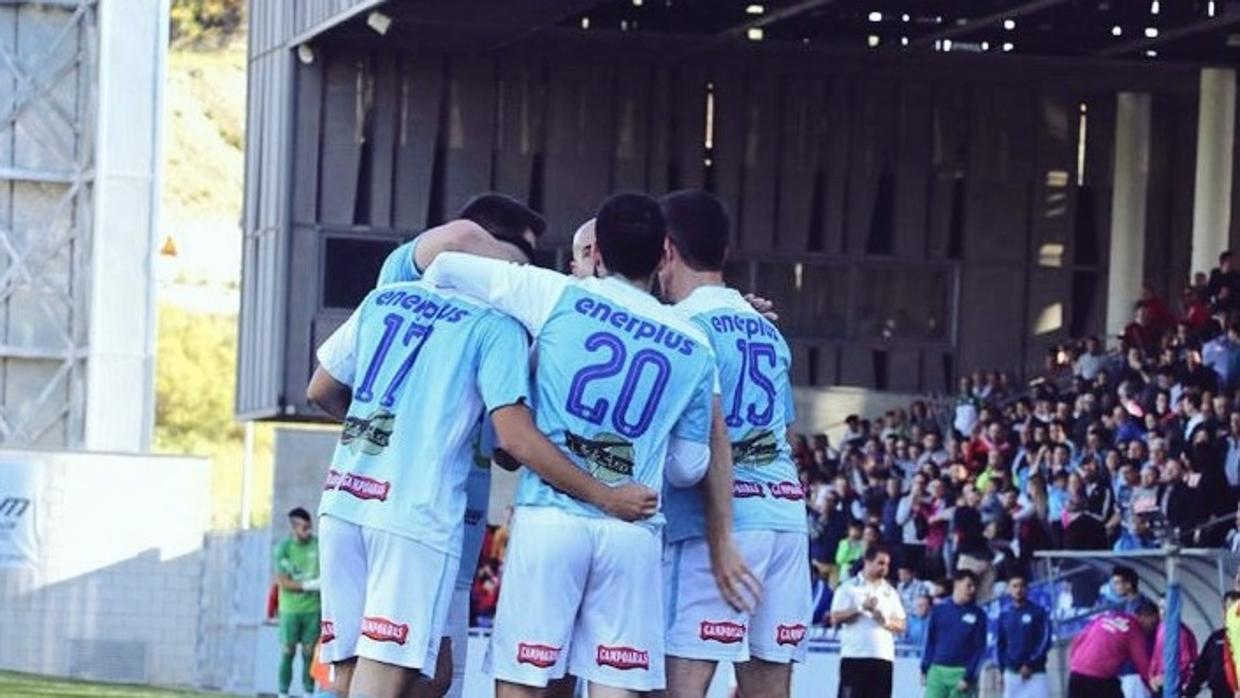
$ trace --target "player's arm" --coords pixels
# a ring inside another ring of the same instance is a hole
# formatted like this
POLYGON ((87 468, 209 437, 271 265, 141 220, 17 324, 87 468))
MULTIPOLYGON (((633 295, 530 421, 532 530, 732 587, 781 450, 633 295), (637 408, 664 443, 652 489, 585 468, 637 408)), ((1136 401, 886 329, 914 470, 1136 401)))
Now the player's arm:
POLYGON ((500 446, 503 450, 538 474, 546 483, 580 500, 591 503, 612 516, 630 522, 650 517, 657 511, 658 501, 657 493, 641 485, 631 484, 612 488, 580 469, 538 430, 528 409, 522 404, 512 404, 498 409, 490 414, 500 446))
POLYGON ((312 404, 316 405, 334 419, 338 421, 343 421, 348 411, 353 393, 350 387, 336 380, 323 366, 319 364, 316 368, 306 391, 307 400, 312 404))
POLYGON ((441 253, 448 252, 458 252, 518 263, 527 263, 524 253, 515 246, 494 237, 477 223, 463 219, 457 219, 431 229, 419 235, 413 248, 413 257, 412 262, 416 270, 426 270, 441 253))
POLYGON ((890 617, 883 618, 883 625, 889 631, 897 635, 903 634, 907 629, 907 617, 903 608, 902 603, 897 603, 895 613, 890 617))
POLYGON ((923 685, 934 655, 937 640, 938 630, 937 615, 932 608, 928 621, 925 639, 923 647, 920 669, 923 679, 923 685))
POLYGON ((749 568, 733 539, 733 500, 734 468, 730 439, 724 419, 718 392, 718 379, 713 356, 710 371, 700 378, 698 388, 690 408, 682 418, 677 427, 681 434, 700 441, 704 435, 710 446, 710 456, 704 483, 704 496, 707 540, 713 574, 721 595, 728 604, 738 611, 752 612, 761 596, 761 584, 749 568))
POLYGON ((452 289, 481 301, 515 318, 534 336, 538 335, 559 298, 570 283, 569 278, 561 274, 529 265, 524 265, 455 252, 445 252, 438 255, 426 270, 424 280, 434 285, 452 289))
POLYGON ((1130 660, 1142 679, 1148 684, 1152 677, 1151 672, 1152 667, 1144 635, 1139 629, 1134 631, 1130 630, 1125 636, 1127 652, 1130 660))
POLYGON ((490 313, 477 346, 477 388, 490 414, 498 448, 539 475, 545 482, 581 500, 593 504, 614 517, 629 521, 650 517, 657 511, 657 493, 641 485, 631 484, 612 488, 583 471, 539 431, 528 409, 529 378, 524 361, 530 351, 526 334, 513 318, 490 313), (518 356, 521 363, 514 371, 513 358, 518 356))
POLYGON ((303 589, 300 583, 293 579, 285 572, 287 556, 287 546, 283 543, 276 548, 274 555, 274 565, 276 573, 276 583, 279 588, 288 591, 302 591, 303 589))
POLYGON ((841 583, 837 589, 836 593, 833 597, 829 614, 829 621, 832 626, 840 626, 849 624, 861 617, 862 611, 856 607, 850 591, 851 587, 841 583))
POLYGON ((319 348, 316 353, 319 363, 306 390, 306 398, 310 403, 318 406, 336 420, 343 421, 348 411, 352 398, 352 383, 356 369, 356 349, 361 310, 366 300, 319 348))

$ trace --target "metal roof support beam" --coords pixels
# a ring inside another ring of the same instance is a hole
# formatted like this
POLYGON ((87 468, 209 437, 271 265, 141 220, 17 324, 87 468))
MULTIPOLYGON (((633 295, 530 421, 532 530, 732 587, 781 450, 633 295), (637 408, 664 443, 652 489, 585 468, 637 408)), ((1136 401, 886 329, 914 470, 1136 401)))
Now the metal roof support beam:
POLYGON ((934 33, 919 38, 911 44, 916 47, 924 47, 932 45, 937 41, 951 38, 964 34, 1001 22, 1006 19, 1013 19, 1063 4, 1068 0, 1035 0, 983 17, 966 21, 964 24, 957 24, 934 33))
POLYGON ((1190 37, 1207 32, 1224 28, 1240 22, 1240 8, 1232 6, 1216 16, 1162 32, 1155 38, 1144 37, 1112 46, 1101 51, 1096 54, 1105 57, 1115 57, 1130 53, 1153 48, 1164 43, 1190 37))

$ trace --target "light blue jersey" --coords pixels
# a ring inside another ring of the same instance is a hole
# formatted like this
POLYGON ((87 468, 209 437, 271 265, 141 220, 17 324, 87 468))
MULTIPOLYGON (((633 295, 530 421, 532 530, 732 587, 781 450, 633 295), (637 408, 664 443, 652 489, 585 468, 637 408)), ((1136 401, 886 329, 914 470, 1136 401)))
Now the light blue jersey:
POLYGON ((422 279, 422 273, 417 269, 414 258, 419 237, 402 244, 390 253, 383 263, 376 282, 376 286, 381 286, 393 283, 415 281, 422 279))
POLYGON ((318 351, 319 362, 336 380, 352 387, 353 395, 318 513, 412 538, 452 556, 460 555, 466 508, 466 483, 475 460, 478 424, 483 412, 528 400, 528 375, 524 370, 512 371, 512 357, 528 355, 526 333, 510 318, 466 298, 416 282, 387 285, 371 292, 350 318, 318 351))
MULTIPOLYGON (((715 370, 713 353, 700 329, 677 316, 650 295, 616 278, 575 280, 548 270, 455 253, 444 253, 426 271, 426 281, 478 298, 517 318, 534 336, 536 352, 534 411, 540 430, 580 467, 610 485, 633 481, 661 491, 668 453, 691 443, 704 452, 709 439, 715 370)), ((518 506, 555 506, 578 515, 600 517, 605 513, 548 485, 532 471, 523 470, 515 499, 518 506)), ((660 513, 647 522, 659 526, 664 521, 660 513)), ((517 357, 514 369, 525 365, 517 357)))
MULTIPOLYGON (((485 416, 473 438, 475 445, 475 462, 469 473, 466 488, 467 502, 464 517, 464 529, 460 568, 456 584, 456 589, 471 589, 476 570, 478 558, 485 538, 487 511, 491 478, 490 461, 494 448, 494 430, 485 416)), ((414 239, 400 245, 385 259, 376 282, 376 286, 420 280, 422 275, 416 266, 414 258, 419 238, 414 239)))
POLYGON ((455 587, 459 590, 471 590, 477 572, 479 560, 486 533, 491 477, 491 461, 494 451, 496 438, 490 420, 484 417, 476 434, 473 465, 470 469, 466 485, 466 507, 463 521, 464 529, 460 568, 455 587))
MULTIPOLYGON (((785 430, 795 419, 790 375, 791 357, 787 343, 774 325, 758 314, 736 290, 720 286, 702 286, 674 307, 677 313, 699 325, 708 336, 718 363, 722 407, 731 443, 734 466, 733 504, 734 530, 767 530, 802 532, 807 531, 804 497, 785 430)), ((668 485, 665 489, 667 524, 665 535, 669 542, 706 535, 702 488, 679 488, 668 485)))

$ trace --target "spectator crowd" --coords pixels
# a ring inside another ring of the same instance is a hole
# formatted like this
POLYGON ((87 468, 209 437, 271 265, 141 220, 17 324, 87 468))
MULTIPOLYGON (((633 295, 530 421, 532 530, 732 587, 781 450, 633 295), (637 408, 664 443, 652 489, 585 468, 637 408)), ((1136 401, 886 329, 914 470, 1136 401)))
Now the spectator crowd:
POLYGON ((1023 385, 1003 371, 977 372, 960 378, 958 392, 948 400, 921 400, 870 419, 850 415, 836 444, 824 434, 794 436, 794 454, 805 491, 811 536, 809 561, 816 576, 818 609, 827 608, 832 588, 859 571, 866 549, 879 545, 892 553, 898 589, 910 616, 908 634, 916 633, 932 599, 950 595, 948 580, 959 569, 977 575, 979 600, 991 599, 1012 576, 1029 574, 1034 553, 1042 549, 1128 550, 1158 547, 1167 540, 1203 547, 1224 546, 1240 551, 1238 499, 1240 474, 1240 275, 1227 252, 1211 275, 1198 274, 1175 309, 1147 286, 1122 336, 1112 338, 1109 352, 1102 338, 1090 336, 1054 347, 1047 355, 1043 374, 1023 385))

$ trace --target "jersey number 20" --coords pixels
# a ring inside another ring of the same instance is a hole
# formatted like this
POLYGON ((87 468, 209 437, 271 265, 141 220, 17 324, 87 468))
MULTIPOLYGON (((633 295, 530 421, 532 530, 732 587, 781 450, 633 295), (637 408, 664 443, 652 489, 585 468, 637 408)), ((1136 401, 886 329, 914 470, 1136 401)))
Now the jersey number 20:
POLYGON ((575 374, 571 383, 566 408, 569 413, 596 425, 602 425, 609 415, 613 427, 620 435, 633 439, 640 437, 650 426, 659 402, 666 388, 671 371, 670 362, 662 353, 651 349, 642 349, 633 354, 630 362, 624 342, 612 333, 598 332, 587 337, 584 346, 590 354, 601 351, 609 353, 604 362, 584 367, 575 374), (587 384, 615 376, 625 371, 625 376, 613 404, 607 398, 599 398, 588 404, 583 400, 587 384), (636 420, 629 419, 641 379, 646 372, 651 372, 651 385, 646 393, 636 420))

